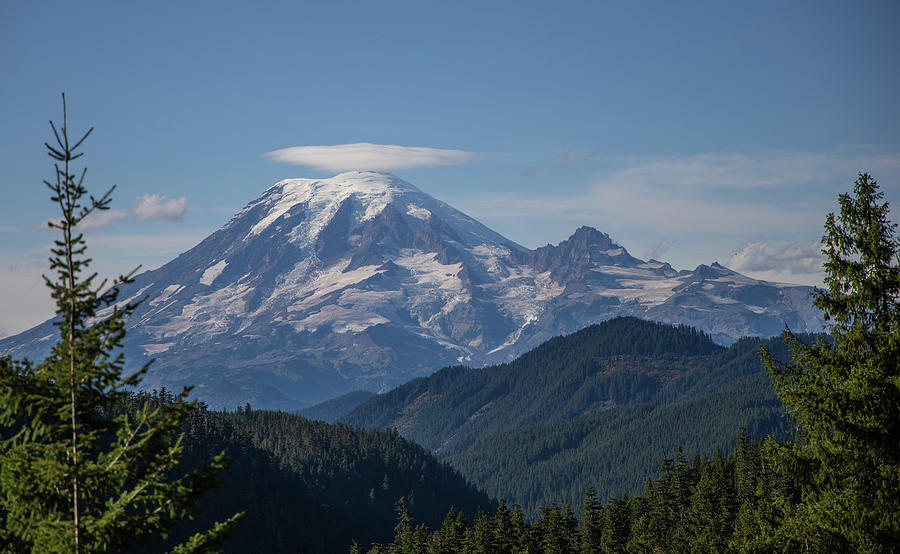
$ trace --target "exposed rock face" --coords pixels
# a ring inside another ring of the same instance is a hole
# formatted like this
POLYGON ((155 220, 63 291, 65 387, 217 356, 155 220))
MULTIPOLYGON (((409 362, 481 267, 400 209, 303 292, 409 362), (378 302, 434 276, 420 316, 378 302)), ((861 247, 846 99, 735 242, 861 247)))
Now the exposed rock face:
MULTIPOLYGON (((729 342, 742 335, 775 335, 787 324, 795 331, 818 331, 822 324, 809 299, 810 288, 756 281, 716 264, 678 272, 665 262, 637 260, 606 234, 585 226, 561 244, 529 251, 392 175, 370 172, 350 172, 325 180, 292 179, 274 185, 201 243, 160 268, 142 274, 122 291, 121 299, 147 298, 130 320, 126 350, 130 366, 156 359, 144 383, 147 388, 195 383, 200 397, 214 407, 244 404, 293 410, 355 389, 382 390, 450 364, 480 365, 508 360, 550 338, 622 314, 673 323, 688 323, 713 335, 719 342, 729 342)), ((49 322, 0 343, 0 351, 18 356, 43 357, 56 336, 49 322)))

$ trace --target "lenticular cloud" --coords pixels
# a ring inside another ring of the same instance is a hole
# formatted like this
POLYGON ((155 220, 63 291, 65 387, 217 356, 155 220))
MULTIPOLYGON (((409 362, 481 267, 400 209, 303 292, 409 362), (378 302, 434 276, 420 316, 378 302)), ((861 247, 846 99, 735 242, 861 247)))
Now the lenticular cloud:
POLYGON ((471 152, 457 150, 363 143, 327 146, 299 146, 277 150, 265 154, 270 160, 306 166, 328 171, 365 170, 384 171, 422 167, 453 165, 460 165, 470 161, 473 156, 471 152))

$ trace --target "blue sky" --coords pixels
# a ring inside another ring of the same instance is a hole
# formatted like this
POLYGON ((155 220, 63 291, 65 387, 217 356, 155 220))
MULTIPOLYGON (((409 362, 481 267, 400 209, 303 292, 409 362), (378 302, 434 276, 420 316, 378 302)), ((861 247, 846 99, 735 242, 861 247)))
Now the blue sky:
POLYGON ((873 173, 892 202, 900 200, 900 4, 894 2, 220 2, 64 2, 0 2, 0 217, 0 335, 21 331, 52 314, 52 306, 38 278, 45 265, 52 234, 34 229, 55 213, 41 182, 53 173, 41 144, 50 137, 47 119, 60 119, 59 92, 68 94, 71 130, 96 127, 85 148, 90 190, 118 185, 109 223, 88 232, 89 245, 100 273, 115 274, 139 263, 152 269, 192 246, 274 182, 286 177, 328 177, 338 172, 316 164, 304 166, 274 160, 265 153, 292 147, 364 143, 462 151, 452 165, 401 167, 391 171, 527 247, 559 242, 583 224, 608 232, 636 257, 665 259, 680 269, 717 261, 759 278, 816 284, 820 278, 816 253, 825 213, 836 208, 836 194, 849 189, 858 170, 873 173))

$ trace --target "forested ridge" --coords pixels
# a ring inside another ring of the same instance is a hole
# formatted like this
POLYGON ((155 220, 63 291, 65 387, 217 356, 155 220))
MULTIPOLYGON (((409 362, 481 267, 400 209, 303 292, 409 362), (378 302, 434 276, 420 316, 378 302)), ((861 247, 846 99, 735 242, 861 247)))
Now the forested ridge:
POLYGON ((632 497, 625 495, 602 503, 593 487, 584 488, 580 505, 549 503, 541 507, 535 519, 527 519, 518 503, 510 507, 502 499, 494 513, 480 511, 471 519, 451 509, 438 528, 415 521, 402 502, 398 504, 395 536, 393 542, 353 547, 371 554, 388 552, 423 553, 487 552, 494 553, 537 552, 567 553, 772 551, 772 527, 781 513, 776 504, 797 504, 799 488, 792 478, 774 462, 775 443, 770 440, 754 443, 742 430, 733 453, 725 458, 718 449, 710 456, 704 453, 688 461, 680 449, 672 456, 663 459, 658 469, 659 479, 647 479, 642 492, 632 497))
POLYGON ((368 391, 354 391, 315 405, 294 412, 308 419, 322 421, 328 423, 333 423, 364 402, 375 396, 375 393, 368 391))
POLYGON ((695 329, 621 317, 551 340, 510 363, 476 370, 460 367, 450 367, 368 400, 341 420, 359 426, 396 428, 402 435, 431 448, 473 483, 495 497, 518 503, 528 517, 536 517, 539 507, 551 502, 576 504, 587 486, 593 486, 601 500, 640 492, 647 477, 653 475, 658 461, 680 447, 691 456, 721 446, 727 454, 738 429, 744 426, 753 439, 781 435, 788 429, 781 404, 758 356, 761 345, 786 358, 789 354, 780 339, 745 338, 726 348, 714 344, 709 337, 695 329))
MULTIPOLYGON (((427 377, 416 379, 365 402, 339 421, 359 427, 396 428, 403 435, 437 452, 452 452, 470 447, 477 439, 498 431, 569 419, 589 412, 648 402, 659 404, 685 400, 711 392, 737 377, 764 372, 758 355, 759 339, 743 339, 728 348, 717 346, 703 333, 685 326, 673 326, 630 318, 616 318, 568 335, 555 338, 509 363, 476 370, 460 366, 445 368, 427 377)), ((767 342, 775 352, 786 351, 777 339, 767 342)))
MULTIPOLYGON (((246 512, 225 547, 227 552, 339 552, 348 549, 352 540, 383 541, 390 539, 395 524, 393 510, 400 497, 406 498, 409 511, 417 520, 437 526, 451 506, 471 516, 479 508, 490 510, 497 504, 467 484, 457 473, 419 446, 398 436, 394 431, 363 430, 311 420, 289 413, 253 409, 249 407, 232 412, 217 412, 201 408, 195 411, 185 425, 185 464, 190 467, 223 450, 231 463, 223 475, 222 487, 209 492, 201 499, 199 519, 183 523, 175 532, 175 540, 201 525, 240 511, 246 512)), ((132 410, 147 401, 154 403, 172 402, 171 394, 165 391, 149 395, 143 392, 129 399, 132 410)))

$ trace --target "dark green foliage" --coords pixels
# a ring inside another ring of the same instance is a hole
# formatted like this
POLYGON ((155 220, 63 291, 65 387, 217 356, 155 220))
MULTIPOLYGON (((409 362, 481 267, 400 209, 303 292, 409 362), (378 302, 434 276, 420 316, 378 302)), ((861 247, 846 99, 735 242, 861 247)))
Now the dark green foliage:
POLYGON ((799 496, 785 474, 773 469, 775 445, 771 440, 761 443, 750 442, 743 431, 737 449, 726 459, 717 453, 711 459, 704 454, 687 462, 682 454, 662 460, 660 479, 648 481, 643 493, 635 497, 614 498, 601 508, 591 487, 585 491, 583 514, 579 521, 570 505, 561 506, 554 503, 541 508, 535 523, 527 523, 516 508, 510 514, 502 500, 494 516, 480 511, 468 527, 455 511, 449 512, 442 526, 433 532, 409 519, 405 512, 401 513, 394 542, 388 547, 374 545, 368 552, 424 553, 429 552, 503 552, 514 553, 537 552, 567 553, 626 552, 712 552, 768 551, 774 548, 758 531, 770 524, 766 519, 775 505, 794 506, 799 496), (463 536, 467 537, 463 547, 456 550, 446 550, 447 538, 463 536), (737 486, 739 482, 756 492, 740 500, 737 486), (403 542, 402 532, 416 540, 403 542))
MULTIPOLYGON (((122 276, 110 286, 87 272, 91 260, 85 256, 87 246, 78 226, 90 215, 108 208, 112 189, 98 199, 88 195, 83 183, 86 169, 78 175, 70 163, 82 155, 75 151, 91 132, 70 144, 63 96, 63 125, 59 129, 51 122, 57 145, 46 144, 50 157, 56 161, 55 181, 46 181, 61 217, 48 224, 62 235, 53 245, 50 268, 56 277, 44 278, 57 305, 55 324, 61 333, 49 356, 39 364, 0 357, 0 549, 11 552, 99 552, 144 548, 150 541, 168 533, 179 521, 192 516, 201 493, 218 484, 223 458, 214 454, 212 462, 190 473, 179 472, 184 447, 180 435, 182 426, 195 404, 186 402, 187 390, 163 405, 142 404, 124 413, 110 414, 126 398, 125 387, 136 386, 147 367, 130 376, 123 376, 124 357, 120 350, 125 334, 125 317, 135 309, 136 303, 117 304, 118 285, 128 281, 130 276, 122 276)), ((217 547, 231 530, 236 518, 226 513, 227 520, 189 538, 177 552, 206 552, 217 547)))
POLYGON ((454 366, 369 400, 343 420, 359 425, 396 427, 404 435, 432 449, 488 494, 520 503, 529 517, 537 517, 538 507, 553 502, 578 506, 585 488, 595 486, 600 501, 625 493, 638 494, 646 478, 658 469, 655 462, 681 445, 688 456, 731 443, 736 430, 744 426, 753 438, 786 432, 781 406, 757 354, 761 343, 783 355, 787 352, 780 340, 742 339, 726 349, 715 345, 698 331, 622 317, 552 340, 509 364, 474 370, 454 366))
POLYGON ((375 393, 368 391, 354 391, 295 412, 303 417, 328 423, 333 423, 359 406, 359 405, 375 396, 375 393))
MULTIPOLYGON (((186 424, 186 463, 197 463, 211 452, 225 451, 231 460, 222 488, 211 492, 199 503, 202 511, 199 521, 174 530, 177 537, 187 535, 191 529, 238 509, 247 511, 233 537, 226 543, 226 552, 322 552, 347 551, 353 538, 365 545, 373 541, 389 541, 395 534, 395 505, 403 497, 405 514, 436 528, 453 505, 459 509, 458 518, 471 517, 479 506, 492 510, 495 505, 488 497, 469 486, 458 474, 417 445, 404 440, 392 431, 362 430, 314 421, 290 413, 240 409, 233 413, 211 412, 204 409, 196 411, 186 424)), ((420 531, 412 526, 408 539, 420 531)))
POLYGON ((795 509, 788 510, 784 521, 776 531, 775 542, 784 548, 808 547, 824 551, 878 551, 896 548, 900 541, 900 301, 900 244, 895 236, 896 225, 888 220, 889 208, 875 182, 868 174, 860 174, 852 193, 839 196, 840 215, 828 214, 823 240, 827 289, 815 291, 815 305, 822 310, 833 341, 819 340, 806 345, 787 330, 783 336, 793 349, 791 362, 781 363, 773 353, 763 352, 778 393, 798 426, 796 442, 780 450, 780 459, 801 484, 803 500, 795 509))
POLYGON ((508 364, 473 370, 461 366, 445 368, 426 378, 417 379, 369 400, 340 420, 353 426, 382 428, 396 427, 406 436, 435 451, 454 451, 468 447, 478 438, 497 431, 573 417, 587 411, 649 401, 673 379, 696 368, 698 361, 723 350, 700 332, 684 326, 675 327, 631 318, 618 318, 568 335, 554 338, 508 364))
POLYGON ((602 548, 602 536, 604 513, 602 508, 597 498, 596 492, 594 488, 590 486, 586 489, 582 512, 582 521, 579 534, 579 541, 580 551, 586 554, 595 554, 601 552, 602 548))

